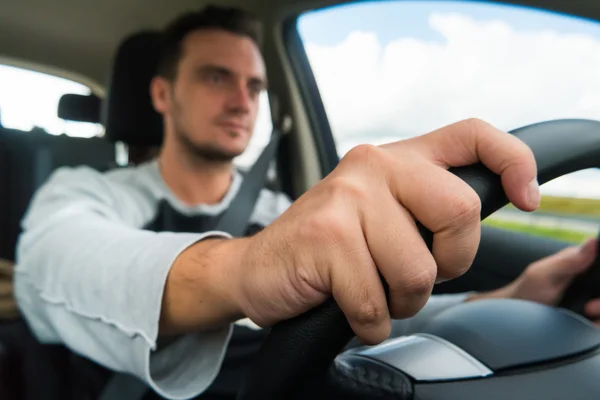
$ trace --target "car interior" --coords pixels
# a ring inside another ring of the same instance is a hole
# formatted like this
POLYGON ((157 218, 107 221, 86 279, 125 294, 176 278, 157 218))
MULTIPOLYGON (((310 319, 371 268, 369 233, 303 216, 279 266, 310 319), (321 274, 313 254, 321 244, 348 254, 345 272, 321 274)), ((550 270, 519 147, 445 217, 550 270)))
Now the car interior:
MULTIPOLYGON (((593 376, 600 371, 600 332, 575 312, 582 297, 591 298, 590 277, 576 282, 557 310, 510 302, 473 304, 442 315, 422 334, 371 349, 343 352, 343 347, 353 336, 335 304, 330 301, 317 310, 275 327, 264 345, 237 398, 244 399, 313 398, 376 399, 534 399, 588 399, 598 397, 600 382, 593 376)), ((86 165, 101 171, 138 164, 153 157, 162 141, 162 120, 152 107, 148 89, 158 58, 158 30, 180 13, 202 7, 206 2, 187 0, 107 1, 91 4, 67 0, 51 6, 40 0, 0 0, 0 61, 47 72, 62 71, 91 87, 91 95, 65 94, 55 112, 61 119, 102 124, 103 137, 83 138, 49 134, 41 130, 26 132, 0 126, 0 282, 9 281, 21 220, 34 193, 58 167, 86 165), (126 160, 118 160, 118 148, 126 148, 126 160)), ((295 24, 300 13, 350 2, 341 0, 215 0, 210 3, 234 5, 253 11, 265 24, 263 52, 268 72, 272 126, 281 132, 274 163, 276 173, 267 184, 295 199, 329 173, 340 161, 322 99, 295 24)), ((8 400, 97 399, 90 394, 101 392, 110 377, 106 372, 101 381, 77 385, 86 370, 98 367, 61 346, 39 344, 11 301, 4 313, 3 298, 10 299, 10 285, 0 290, 0 398, 8 400)), ((503 286, 518 276, 528 264, 570 245, 563 241, 521 234, 487 226, 482 229, 481 244, 472 268, 463 277, 436 285, 434 294, 490 290, 503 286)), ((545 182, 573 171, 600 166, 600 126, 600 122, 579 120, 547 121, 514 132, 533 148, 545 182)), ((484 205, 483 218, 507 204, 496 178, 479 167, 455 172, 477 189, 484 205)), ((600 3, 583 0, 497 0, 501 2, 551 11, 600 21, 600 3)))

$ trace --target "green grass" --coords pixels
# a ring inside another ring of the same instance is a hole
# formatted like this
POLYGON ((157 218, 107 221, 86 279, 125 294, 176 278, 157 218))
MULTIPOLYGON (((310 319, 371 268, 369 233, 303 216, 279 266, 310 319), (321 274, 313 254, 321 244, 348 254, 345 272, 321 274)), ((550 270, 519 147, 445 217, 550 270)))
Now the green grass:
MULTIPOLYGON (((538 209, 540 211, 548 213, 554 213, 564 215, 569 215, 569 214, 582 217, 586 216, 600 218, 600 199, 586 199, 552 196, 543 196, 541 203, 538 209)), ((510 205, 507 207, 515 207, 510 205)))
POLYGON ((509 230, 522 233, 554 239, 576 244, 582 243, 587 239, 596 235, 593 234, 556 228, 542 227, 516 222, 499 220, 500 219, 488 218, 482 222, 485 225, 497 228, 509 230))

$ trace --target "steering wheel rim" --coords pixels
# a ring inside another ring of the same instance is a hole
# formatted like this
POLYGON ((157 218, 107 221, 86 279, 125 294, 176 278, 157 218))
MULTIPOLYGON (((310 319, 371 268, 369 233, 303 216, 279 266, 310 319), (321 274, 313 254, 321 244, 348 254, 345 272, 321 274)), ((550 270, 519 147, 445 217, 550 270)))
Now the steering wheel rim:
MULTIPOLYGON (((303 314, 275 325, 263 343, 254 363, 250 366, 238 396, 238 400, 261 399, 290 399, 301 390, 305 384, 324 378, 331 363, 355 335, 351 329, 343 313, 331 297, 321 305, 303 314)), ((533 124, 510 131, 532 149, 538 167, 538 182, 542 184, 566 174, 580 170, 600 166, 600 121, 581 119, 562 119, 533 124)), ((480 163, 472 165, 449 170, 470 185, 480 197, 482 205, 481 212, 482 220, 508 203, 499 177, 480 163)), ((418 224, 422 236, 430 249, 433 237, 430 231, 418 224)))

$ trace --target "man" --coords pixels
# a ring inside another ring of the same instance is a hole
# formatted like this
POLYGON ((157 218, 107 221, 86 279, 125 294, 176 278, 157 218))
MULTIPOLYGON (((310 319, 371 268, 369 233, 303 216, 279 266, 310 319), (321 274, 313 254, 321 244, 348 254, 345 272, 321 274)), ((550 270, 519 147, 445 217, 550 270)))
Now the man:
POLYGON ((459 122, 423 136, 383 146, 359 146, 348 153, 333 172, 292 204, 284 195, 264 190, 260 196, 246 238, 232 238, 224 232, 196 232, 201 220, 222 213, 238 190, 242 178, 235 170, 231 161, 247 147, 258 111, 258 98, 266 86, 265 67, 259 49, 259 25, 252 17, 238 10, 211 7, 178 19, 166 30, 164 54, 150 91, 155 108, 164 116, 164 143, 156 160, 142 165, 101 174, 88 168, 62 169, 37 193, 24 221, 24 232, 19 242, 15 284, 19 306, 40 341, 62 343, 109 369, 129 372, 143 379, 162 397, 177 399, 190 398, 206 391, 218 374, 230 340, 233 323, 246 318, 263 327, 305 312, 333 295, 346 315, 357 337, 365 344, 377 344, 391 335, 410 332, 434 313, 458 303, 484 297, 519 297, 554 304, 573 276, 588 267, 595 255, 595 241, 563 251, 531 266, 517 281, 493 293, 430 296, 434 281, 458 277, 468 269, 477 250, 480 228, 478 199, 474 192, 445 168, 481 161, 501 175, 508 197, 520 210, 536 210, 540 200, 535 162, 529 149, 515 138, 477 120, 459 122), (429 252, 417 231, 413 215, 434 233, 433 252, 429 252), (388 311, 379 273, 390 283, 391 303, 388 311), (164 337, 176 338, 167 345, 158 345, 164 337))

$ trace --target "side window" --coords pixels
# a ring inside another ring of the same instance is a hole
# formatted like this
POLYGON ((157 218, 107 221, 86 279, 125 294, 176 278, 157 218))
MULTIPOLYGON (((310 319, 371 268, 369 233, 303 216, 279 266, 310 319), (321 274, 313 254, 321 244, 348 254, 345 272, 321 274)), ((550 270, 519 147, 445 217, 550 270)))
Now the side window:
POLYGON ((235 160, 235 164, 241 168, 246 169, 252 166, 268 143, 270 139, 272 130, 272 123, 269 100, 267 92, 263 92, 260 97, 259 109, 254 131, 253 135, 245 152, 235 160))
MULTIPOLYGON (((379 144, 416 136, 466 118, 480 118, 505 131, 540 121, 562 118, 586 118, 600 120, 600 23, 534 9, 476 2, 430 1, 411 2, 399 1, 371 2, 367 1, 305 13, 298 19, 298 28, 325 107, 339 156, 360 143, 379 144)), ((542 186, 543 199, 539 212, 523 213, 509 205, 486 219, 484 223, 501 228, 578 243, 596 234, 600 228, 600 170, 592 169, 566 175, 542 186)))
POLYGON ((36 129, 41 129, 53 135, 65 134, 70 136, 89 137, 97 136, 103 134, 103 128, 97 124, 61 120, 57 115, 58 103, 62 95, 69 93, 89 95, 91 91, 87 86, 67 79, 30 70, 0 64, 0 126, 27 132, 36 129))

